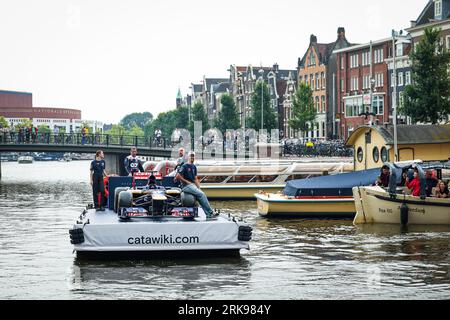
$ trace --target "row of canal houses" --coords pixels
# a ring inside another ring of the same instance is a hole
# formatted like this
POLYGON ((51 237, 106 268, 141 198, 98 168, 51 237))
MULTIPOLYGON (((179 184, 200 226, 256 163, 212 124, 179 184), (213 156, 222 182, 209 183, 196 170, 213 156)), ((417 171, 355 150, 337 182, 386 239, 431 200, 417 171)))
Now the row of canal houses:
MULTIPOLYGON (((403 93, 405 86, 411 84, 412 79, 409 53, 423 36, 425 28, 431 26, 441 28, 441 40, 450 50, 450 0, 429 0, 417 19, 411 22, 411 26, 403 31, 393 33, 382 39, 369 41, 363 44, 356 44, 348 41, 343 27, 338 27, 336 40, 331 43, 320 43, 315 35, 311 35, 309 46, 303 56, 299 58, 296 70, 281 70, 278 65, 257 67, 252 65, 244 66, 230 65, 228 78, 204 78, 201 84, 191 84, 190 94, 184 99, 179 91, 177 99, 177 107, 184 103, 191 107, 196 100, 202 101, 210 120, 214 119, 220 110, 220 96, 228 92, 234 97, 241 120, 241 126, 246 129, 246 121, 251 115, 251 96, 258 80, 263 79, 269 86, 272 108, 277 111, 280 133, 283 138, 312 138, 320 140, 331 139, 347 139, 360 125, 393 123, 393 105, 400 106, 404 101, 403 93), (292 115, 292 99, 299 82, 307 82, 313 91, 314 104, 317 111, 316 122, 310 126, 309 132, 294 132, 288 123, 292 115), (394 74, 394 56, 395 62, 396 78, 394 74), (394 102, 394 91, 398 94, 394 102)), ((397 122, 407 123, 408 119, 399 116, 397 122)))

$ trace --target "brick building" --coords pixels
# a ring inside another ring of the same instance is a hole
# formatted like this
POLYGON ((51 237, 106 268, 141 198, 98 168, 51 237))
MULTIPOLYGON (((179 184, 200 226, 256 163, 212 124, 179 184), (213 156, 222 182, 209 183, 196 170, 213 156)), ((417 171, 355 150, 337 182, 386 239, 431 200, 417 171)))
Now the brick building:
POLYGON ((369 122, 381 124, 390 122, 389 101, 389 78, 388 65, 385 61, 389 56, 392 45, 392 39, 389 38, 333 51, 337 56, 338 69, 337 74, 338 115, 337 116, 340 120, 340 124, 338 132, 341 139, 347 139, 353 131, 360 126, 370 124, 369 122))
POLYGON ((68 132, 71 130, 76 131, 82 127, 83 123, 87 123, 95 131, 102 128, 103 124, 98 121, 83 121, 81 111, 76 109, 62 108, 52 108, 34 107, 32 93, 0 90, 0 116, 3 116, 9 123, 18 124, 24 119, 31 119, 34 126, 46 125, 53 129, 56 126, 68 132))
POLYGON ((339 27, 337 33, 337 40, 331 43, 318 43, 316 35, 311 35, 308 49, 298 63, 298 83, 302 81, 310 85, 313 92, 314 103, 317 113, 316 123, 310 126, 311 130, 306 133, 302 133, 296 134, 307 138, 324 139, 336 137, 335 122, 335 115, 337 108, 336 78, 337 66, 337 60, 334 50, 350 47, 352 45, 347 41, 344 27, 339 27))

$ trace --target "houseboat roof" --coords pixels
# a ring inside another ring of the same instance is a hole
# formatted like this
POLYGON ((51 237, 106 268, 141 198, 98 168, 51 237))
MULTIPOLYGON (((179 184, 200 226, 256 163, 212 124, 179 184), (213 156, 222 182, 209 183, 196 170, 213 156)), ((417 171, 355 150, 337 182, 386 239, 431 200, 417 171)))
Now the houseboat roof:
MULTIPOLYGON (((397 129, 398 145, 404 145, 429 144, 435 144, 450 143, 450 123, 443 125, 398 125, 397 129)), ((349 138, 346 143, 347 146, 353 146, 360 134, 368 129, 376 130, 384 139, 386 141, 386 145, 394 145, 394 129, 393 125, 385 125, 381 126, 362 126, 355 130, 349 138)))

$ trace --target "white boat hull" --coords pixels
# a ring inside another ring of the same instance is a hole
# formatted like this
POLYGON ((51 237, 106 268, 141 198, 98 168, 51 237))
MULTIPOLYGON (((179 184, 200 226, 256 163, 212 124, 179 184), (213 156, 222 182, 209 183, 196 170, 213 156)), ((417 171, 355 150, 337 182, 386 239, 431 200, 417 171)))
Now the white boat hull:
POLYGON ((404 202, 408 208, 408 224, 415 225, 450 225, 450 199, 426 198, 424 201, 419 198, 408 195, 397 195, 396 199, 392 199, 387 191, 379 187, 354 187, 353 191, 357 213, 354 220, 354 224, 401 224, 401 207, 404 202))
POLYGON ((79 224, 74 225, 74 229, 82 229, 83 242, 73 246, 77 253, 124 253, 143 253, 172 252, 179 251, 188 252, 211 251, 238 251, 243 248, 249 250, 249 242, 239 241, 240 223, 222 215, 213 220, 207 220, 203 211, 199 208, 199 217, 192 221, 185 221, 180 218, 167 217, 158 219, 148 218, 133 219, 129 222, 120 222, 116 213, 110 210, 103 212, 98 212, 89 209, 79 224))

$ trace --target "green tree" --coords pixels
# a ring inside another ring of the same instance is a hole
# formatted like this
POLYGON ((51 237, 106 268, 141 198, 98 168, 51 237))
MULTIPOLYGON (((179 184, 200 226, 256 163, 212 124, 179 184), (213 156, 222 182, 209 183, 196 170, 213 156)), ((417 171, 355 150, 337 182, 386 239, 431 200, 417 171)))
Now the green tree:
POLYGON ((219 113, 217 118, 214 122, 214 126, 221 131, 222 134, 225 134, 227 130, 235 130, 240 128, 240 124, 239 115, 237 112, 235 104, 233 97, 229 94, 223 94, 220 100, 222 106, 222 110, 219 113))
POLYGON ((301 82, 293 98, 292 115, 291 121, 289 119, 289 124, 293 130, 299 130, 303 132, 307 132, 310 126, 312 127, 317 115, 314 105, 313 94, 312 90, 308 84, 301 82))
POLYGON ((115 136, 119 136, 124 135, 126 134, 126 130, 123 126, 119 125, 113 125, 111 129, 106 132, 106 134, 115 136))
POLYGON ((31 120, 27 118, 22 118, 24 119, 21 119, 18 125, 18 127, 30 127, 32 124, 32 120, 31 120))
POLYGON ((0 127, 7 128, 9 127, 9 125, 6 119, 2 116, 0 118, 0 127))
POLYGON ((120 125, 124 127, 125 129, 130 130, 135 126, 137 126, 142 129, 144 129, 147 124, 153 120, 153 115, 149 112, 145 112, 141 113, 134 113, 127 115, 120 121, 120 125))
POLYGON ((140 137, 144 136, 144 130, 139 127, 140 126, 134 125, 127 133, 127 135, 133 136, 137 136, 140 137))
POLYGON ((263 105, 263 129, 270 130, 278 128, 277 117, 277 113, 271 106, 271 102, 268 85, 263 81, 258 81, 255 88, 251 98, 252 114, 249 120, 249 126, 247 127, 257 130, 261 130, 261 105, 263 105))
POLYGON ((161 129, 163 138, 169 139, 176 128, 183 129, 187 129, 188 123, 188 108, 183 106, 174 110, 168 111, 169 112, 160 113, 156 119, 146 125, 144 129, 145 136, 153 137, 156 129, 161 129))
POLYGON ((191 137, 194 137, 194 126, 196 121, 201 121, 202 123, 202 133, 210 129, 210 126, 208 121, 208 117, 205 111, 203 103, 200 101, 196 101, 191 111, 191 122, 189 123, 188 130, 190 131, 191 137))
POLYGON ((51 134, 52 132, 48 125, 39 125, 38 128, 38 133, 41 134, 51 134))
POLYGON ((426 28, 425 33, 420 42, 416 45, 415 50, 411 50, 410 57, 412 61, 412 84, 405 87, 405 99, 403 107, 400 106, 399 113, 411 117, 413 123, 421 122, 435 124, 446 119, 450 113, 450 75, 449 71, 450 59, 450 52, 440 40, 440 29, 430 28, 426 28))

